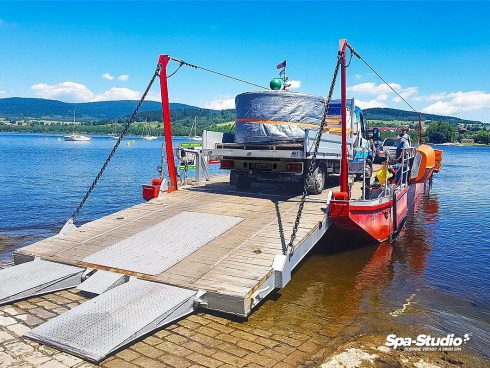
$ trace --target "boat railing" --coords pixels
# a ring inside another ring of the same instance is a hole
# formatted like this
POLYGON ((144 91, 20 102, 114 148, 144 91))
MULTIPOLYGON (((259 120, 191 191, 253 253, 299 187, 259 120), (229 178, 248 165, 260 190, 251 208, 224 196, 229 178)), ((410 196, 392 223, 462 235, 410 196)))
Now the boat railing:
POLYGON ((415 147, 407 147, 402 149, 402 151, 400 155, 396 157, 387 152, 387 164, 393 168, 395 177, 395 187, 403 187, 408 185, 409 175, 410 168, 412 160, 415 155, 415 147))

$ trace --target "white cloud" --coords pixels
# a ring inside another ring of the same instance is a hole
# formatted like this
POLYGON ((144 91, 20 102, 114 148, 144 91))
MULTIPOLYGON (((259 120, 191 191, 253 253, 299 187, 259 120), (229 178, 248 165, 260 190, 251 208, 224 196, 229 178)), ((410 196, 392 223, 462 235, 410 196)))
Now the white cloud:
POLYGON ((377 96, 376 99, 376 100, 381 101, 386 101, 388 99, 388 95, 386 94, 381 94, 377 96))
POLYGON ((6 91, 2 90, 0 90, 0 93, 1 95, 6 94, 6 91))
POLYGON ((355 74, 354 77, 356 80, 361 80, 361 75, 359 74, 355 74))
POLYGON ((68 81, 52 85, 49 85, 45 83, 40 83, 32 85, 31 88, 37 96, 44 98, 51 99, 61 99, 65 101, 74 102, 88 102, 94 99, 94 93, 86 86, 82 84, 74 82, 68 81))
POLYGON ((122 81, 127 81, 129 79, 129 75, 125 74, 121 74, 123 75, 119 75, 118 79, 122 81))
POLYGON ((108 80, 113 80, 114 78, 114 76, 109 73, 105 72, 107 73, 102 74, 102 78, 108 80))
MULTIPOLYGON (((458 91, 459 92, 445 93, 438 93, 439 100, 423 109, 422 112, 429 113, 446 115, 483 109, 490 109, 490 93, 482 91, 470 91, 466 92, 458 91)), ((430 101, 436 96, 434 95, 425 97, 430 101)))
MULTIPOLYGON (((412 96, 416 95, 418 91, 418 87, 408 87, 396 92, 398 92, 404 99, 407 99, 412 96)), ((402 100, 399 96, 395 96, 393 99, 393 101, 397 103, 402 102, 402 100)))
POLYGON ((364 101, 357 99, 354 101, 356 102, 356 106, 358 106, 362 109, 372 108, 379 107, 384 108, 388 106, 378 100, 374 99, 368 101, 364 101))
POLYGON ((134 90, 127 88, 121 88, 113 87, 94 97, 93 101, 100 101, 123 100, 136 100, 141 98, 141 95, 139 91, 134 90))
POLYGON ((204 107, 208 109, 219 110, 230 109, 234 109, 235 107, 235 100, 234 98, 224 97, 219 97, 205 104, 204 107))
MULTIPOLYGON (((372 82, 366 82, 351 86, 347 88, 348 91, 353 92, 364 94, 376 95, 381 94, 392 93, 392 91, 387 85, 383 83, 378 85, 372 82)), ((390 83, 390 86, 397 91, 402 89, 401 85, 397 83, 390 83)))
POLYGON ((121 100, 135 100, 141 98, 141 92, 127 88, 121 88, 113 87, 99 94, 96 94, 89 89, 86 85, 79 83, 68 81, 50 85, 44 83, 40 83, 32 85, 31 88, 38 97, 50 99, 58 99, 69 102, 91 102, 98 101, 121 100))
POLYGON ((289 80, 288 82, 289 86, 288 89, 293 90, 293 89, 297 89, 301 88, 302 84, 302 82, 298 80, 289 80))

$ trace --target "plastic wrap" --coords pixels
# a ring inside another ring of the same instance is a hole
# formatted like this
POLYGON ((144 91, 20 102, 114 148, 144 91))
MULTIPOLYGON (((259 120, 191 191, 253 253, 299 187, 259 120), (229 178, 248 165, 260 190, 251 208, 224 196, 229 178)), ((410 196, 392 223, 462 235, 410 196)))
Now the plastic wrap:
MULTIPOLYGON (((324 114, 325 98, 306 94, 283 91, 262 91, 260 92, 248 92, 236 96, 235 101, 237 116, 237 122, 235 130, 235 142, 243 144, 264 143, 280 143, 303 142, 305 129, 318 129, 324 114)), ((340 101, 332 101, 327 115, 340 115, 340 101)))

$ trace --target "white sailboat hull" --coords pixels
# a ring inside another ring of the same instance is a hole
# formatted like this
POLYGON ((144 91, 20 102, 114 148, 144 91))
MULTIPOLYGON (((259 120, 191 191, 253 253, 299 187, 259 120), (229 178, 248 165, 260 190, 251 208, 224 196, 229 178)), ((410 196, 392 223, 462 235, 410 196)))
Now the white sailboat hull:
POLYGON ((87 142, 91 140, 91 138, 87 136, 81 135, 66 135, 68 136, 64 136, 64 140, 67 141, 74 141, 87 142))

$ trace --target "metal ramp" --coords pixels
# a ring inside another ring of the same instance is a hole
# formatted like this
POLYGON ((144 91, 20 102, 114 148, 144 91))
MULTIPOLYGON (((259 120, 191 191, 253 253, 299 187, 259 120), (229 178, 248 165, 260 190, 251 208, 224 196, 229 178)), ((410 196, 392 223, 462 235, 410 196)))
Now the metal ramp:
POLYGON ((38 295, 74 287, 81 283, 82 273, 86 269, 57 263, 36 259, 35 260, 0 270, 0 305, 7 304, 19 300, 38 295))
POLYGON ((188 314, 193 311, 197 291, 132 278, 130 281, 88 301, 33 329, 26 336, 39 342, 50 345, 93 362, 99 362, 112 353, 138 338, 156 329, 188 314))
POLYGON ((81 261, 91 264, 98 265, 145 274, 156 275, 166 270, 242 221, 242 218, 204 213, 184 211, 157 224, 133 235, 85 258, 81 261))
POLYGON ((102 270, 97 270, 94 274, 89 277, 79 285, 78 284, 77 289, 88 293, 95 294, 99 295, 128 281, 130 276, 125 275, 102 270))

